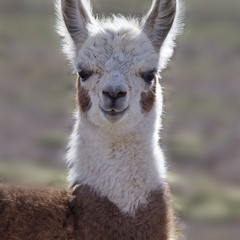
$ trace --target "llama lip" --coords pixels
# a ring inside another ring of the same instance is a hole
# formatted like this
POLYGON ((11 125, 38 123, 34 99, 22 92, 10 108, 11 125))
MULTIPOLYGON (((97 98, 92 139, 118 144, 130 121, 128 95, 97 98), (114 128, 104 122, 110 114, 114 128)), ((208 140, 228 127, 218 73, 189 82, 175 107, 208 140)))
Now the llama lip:
POLYGON ((128 107, 121 111, 120 111, 113 109, 109 111, 105 110, 101 107, 100 108, 101 110, 104 115, 107 119, 108 120, 112 122, 116 122, 123 116, 126 111, 127 111, 128 107))
POLYGON ((101 111, 105 114, 107 114, 111 116, 116 116, 124 114, 128 108, 128 107, 121 111, 115 110, 116 109, 109 110, 105 110, 101 107, 100 106, 101 111))

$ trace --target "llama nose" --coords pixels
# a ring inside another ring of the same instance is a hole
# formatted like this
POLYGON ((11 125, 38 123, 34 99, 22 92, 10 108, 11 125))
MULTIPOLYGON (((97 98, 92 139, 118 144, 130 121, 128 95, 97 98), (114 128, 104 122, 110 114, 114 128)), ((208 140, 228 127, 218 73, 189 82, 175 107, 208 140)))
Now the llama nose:
POLYGON ((126 90, 124 88, 119 86, 119 87, 114 88, 112 87, 108 87, 103 90, 102 93, 105 97, 112 99, 122 98, 126 96, 127 94, 126 90))

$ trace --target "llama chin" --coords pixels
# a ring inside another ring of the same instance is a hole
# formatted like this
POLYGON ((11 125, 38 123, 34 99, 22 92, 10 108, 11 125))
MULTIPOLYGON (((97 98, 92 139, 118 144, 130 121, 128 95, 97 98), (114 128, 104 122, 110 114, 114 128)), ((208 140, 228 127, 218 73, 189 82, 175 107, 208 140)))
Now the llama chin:
POLYGON ((179 2, 174 0, 154 0, 151 8, 146 16, 141 19, 127 19, 123 17, 114 17, 103 19, 94 18, 89 1, 85 0, 57 0, 56 5, 58 16, 58 32, 63 38, 63 50, 72 64, 74 71, 78 74, 77 81, 77 108, 75 116, 75 125, 69 143, 69 148, 66 158, 69 168, 69 174, 70 190, 38 189, 30 189, 0 186, 0 239, 44 239, 127 240, 133 239, 140 240, 172 240, 177 239, 174 215, 171 206, 171 199, 166 178, 165 158, 159 144, 159 131, 161 127, 162 101, 162 91, 159 79, 159 73, 166 65, 173 52, 174 40, 181 25, 179 21, 179 2))

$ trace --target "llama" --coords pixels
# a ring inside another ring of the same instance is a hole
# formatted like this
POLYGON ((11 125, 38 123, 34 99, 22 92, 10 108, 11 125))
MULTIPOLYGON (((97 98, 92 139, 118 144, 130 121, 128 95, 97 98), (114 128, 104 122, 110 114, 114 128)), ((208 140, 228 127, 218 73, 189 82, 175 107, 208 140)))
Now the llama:
POLYGON ((114 16, 109 18, 103 19, 94 18, 89 1, 84 0, 60 0, 56 2, 59 20, 58 31, 63 38, 63 50, 72 64, 74 71, 78 74, 77 81, 77 107, 75 124, 69 145, 69 150, 66 157, 69 168, 69 174, 70 190, 42 189, 30 189, 21 187, 1 186, 0 191, 0 239, 70 239, 93 240, 172 240, 177 239, 174 216, 171 206, 171 200, 167 184, 165 179, 166 173, 163 153, 158 143, 161 124, 162 96, 159 73, 166 65, 172 54, 175 37, 179 28, 179 3, 174 0, 154 0, 151 8, 148 14, 140 20, 114 16))

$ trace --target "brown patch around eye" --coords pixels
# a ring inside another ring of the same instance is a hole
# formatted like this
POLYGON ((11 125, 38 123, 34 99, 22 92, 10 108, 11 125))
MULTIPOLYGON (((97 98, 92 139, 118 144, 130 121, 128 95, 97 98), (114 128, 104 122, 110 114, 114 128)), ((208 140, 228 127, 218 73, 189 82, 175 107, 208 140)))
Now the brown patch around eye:
POLYGON ((154 80, 153 85, 147 92, 143 92, 141 93, 141 97, 140 104, 143 112, 149 112, 152 108, 154 104, 156 97, 156 88, 157 80, 155 76, 154 80))
POLYGON ((84 112, 88 111, 90 109, 91 105, 91 100, 88 93, 88 90, 87 90, 81 85, 81 81, 79 76, 77 79, 77 97, 79 106, 81 111, 84 112))

